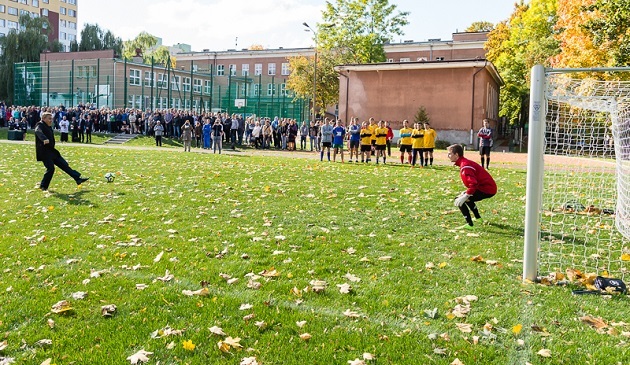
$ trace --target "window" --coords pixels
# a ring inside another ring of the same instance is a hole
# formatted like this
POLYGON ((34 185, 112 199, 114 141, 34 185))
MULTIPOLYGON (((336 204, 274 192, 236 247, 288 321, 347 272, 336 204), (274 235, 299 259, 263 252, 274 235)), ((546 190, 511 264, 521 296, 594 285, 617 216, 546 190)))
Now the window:
POLYGON ((8 13, 9 15, 13 15, 17 16, 18 14, 18 10, 17 8, 9 7, 8 8, 8 13))
POLYGON ((247 82, 246 84, 245 82, 241 84, 240 93, 240 97, 245 97, 247 94, 247 82))
POLYGON ((204 93, 208 95, 212 94, 211 93, 211 81, 206 80, 205 82, 204 80, 204 93))
POLYGON ((255 71, 254 75, 257 76, 262 75, 262 64, 255 64, 255 71))
POLYGON ((219 76, 224 76, 225 74, 224 65, 217 65, 216 75, 219 76))
POLYGON ((194 72, 198 72, 198 65, 194 64, 192 66, 192 71, 194 72))
POLYGON ((262 85, 258 84, 254 84, 254 88, 253 95, 255 96, 259 96, 260 94, 260 86, 262 85))
POLYGON ((70 9, 68 11, 68 15, 72 17, 76 17, 76 10, 70 9))
POLYGON ((186 92, 190 92, 191 88, 191 78, 189 77, 185 77, 183 83, 183 90, 186 92))
POLYGON ((7 20, 7 28, 18 29, 18 23, 14 21, 7 20))
POLYGON ((18 12, 20 12, 20 16, 23 15, 29 15, 30 17, 30 12, 27 10, 22 9, 18 12))
POLYGON ((41 8, 41 12, 42 16, 48 16, 48 9, 44 9, 46 8, 42 9, 41 8))
POLYGON ((32 6, 37 7, 39 7, 39 0, 32 0, 32 6))
POLYGON ((157 86, 158 88, 167 89, 168 87, 168 79, 167 81, 168 75, 166 74, 161 74, 163 73, 159 74, 158 73, 157 86))
POLYGON ((6 8, 5 5, 0 5, 0 13, 4 13, 6 12, 6 8))
POLYGON ((0 19, 0 27, 6 27, 6 20, 4 19, 0 19))
POLYGON ((427 57, 419 57, 418 56, 417 61, 421 62, 419 61, 427 61, 427 57))
POLYGON ((409 58, 400 58, 400 62, 409 62, 412 60, 409 58))
POLYGON ((394 61, 395 60, 391 58, 386 61, 389 63, 393 63, 394 61))
POLYGON ((97 76, 97 66, 92 66, 91 69, 92 77, 96 78, 97 76))
POLYGON ((40 15, 38 13, 32 12, 31 11, 30 16, 33 18, 38 18, 40 15))
POLYGON ((67 21, 65 20, 60 20, 60 27, 66 28, 67 26, 67 21))
POLYGON ((84 70, 82 77, 85 77, 86 78, 90 76, 90 66, 86 66, 85 65, 84 70))
POLYGON ((236 76, 236 66, 235 64, 231 64, 230 66, 229 64, 229 75, 232 76, 236 76))
POLYGON ((280 96, 287 96, 286 83, 282 83, 281 85, 280 83, 280 96))
POLYGON ((268 66, 268 75, 275 75, 276 73, 276 64, 274 63, 269 63, 268 66))
POLYGON ((132 69, 130 69, 129 82, 130 85, 135 85, 139 86, 141 85, 140 76, 140 70, 132 69))
POLYGON ((242 76, 249 76, 249 64, 243 64, 242 67, 242 76))
POLYGON ((289 63, 282 63, 282 67, 281 71, 282 75, 289 75, 290 71, 289 63))
POLYGON ((83 66, 77 66, 77 70, 75 75, 76 75, 77 78, 82 78, 83 76, 83 66))
POLYGON ((67 36, 65 32, 60 32, 59 35, 59 39, 62 40, 67 40, 67 36))
POLYGON ((76 41, 76 35, 74 34, 68 34, 68 40, 71 41, 76 41))
POLYGON ((179 76, 173 76, 171 82, 171 89, 174 90, 180 90, 181 88, 181 77, 179 76))
POLYGON ((202 91, 202 80, 200 79, 194 79, 193 82, 193 92, 197 93, 201 93, 202 91))
POLYGON ((71 30, 72 29, 76 30, 77 28, 77 23, 75 22, 68 22, 68 26, 71 30))
POLYGON ((60 7, 60 14, 65 15, 67 14, 67 9, 64 7, 60 7))
POLYGON ((76 0, 67 0, 67 3, 72 5, 76 5, 76 0))
POLYGON ((267 92, 267 96, 270 96, 275 95, 275 84, 268 84, 267 92))
POLYGON ((155 73, 152 74, 150 71, 144 71, 144 86, 151 87, 152 84, 153 86, 154 88, 156 84, 156 82, 155 73))
POLYGON ((28 5, 28 1, 26 0, 19 0, 19 3, 23 4, 28 5))
POLYGON ((42 0, 42 2, 48 4, 49 2, 49 0, 42 0))

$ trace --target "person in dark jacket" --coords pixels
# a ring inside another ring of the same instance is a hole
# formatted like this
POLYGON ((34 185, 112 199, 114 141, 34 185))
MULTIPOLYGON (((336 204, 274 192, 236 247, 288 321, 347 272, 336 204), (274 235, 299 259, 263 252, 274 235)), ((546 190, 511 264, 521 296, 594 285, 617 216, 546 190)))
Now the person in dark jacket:
POLYGON ((56 165, 60 168, 75 180, 78 186, 90 179, 88 178, 83 178, 79 172, 71 168, 67 162, 61 155, 59 151, 55 149, 55 141, 53 131, 51 127, 53 120, 53 115, 47 112, 42 114, 42 120, 35 125, 36 144, 36 156, 37 160, 42 162, 47 169, 40 184, 41 191, 47 191, 50 183, 54 175, 56 165))

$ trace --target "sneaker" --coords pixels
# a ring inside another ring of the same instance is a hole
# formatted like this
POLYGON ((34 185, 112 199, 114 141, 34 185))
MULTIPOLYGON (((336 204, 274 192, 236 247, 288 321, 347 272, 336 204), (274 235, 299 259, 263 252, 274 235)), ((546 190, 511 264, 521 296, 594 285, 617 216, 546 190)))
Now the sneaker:
POLYGON ((352 160, 349 160, 349 163, 352 163, 352 160))
POLYGON ((483 224, 483 222, 484 222, 482 218, 481 217, 479 218, 475 218, 475 222, 480 223, 478 224, 483 224))
MULTIPOLYGON (((360 161, 356 160, 355 159, 355 163, 358 163, 360 161)), ((362 162, 363 162, 363 161, 362 160, 362 162)))
POLYGON ((455 229, 458 230, 463 230, 461 229, 470 230, 474 230, 475 228, 475 227, 468 224, 464 224, 464 225, 456 227, 455 229))
POLYGON ((77 185, 80 185, 85 182, 89 180, 89 177, 85 178, 80 178, 77 180, 76 181, 77 185))

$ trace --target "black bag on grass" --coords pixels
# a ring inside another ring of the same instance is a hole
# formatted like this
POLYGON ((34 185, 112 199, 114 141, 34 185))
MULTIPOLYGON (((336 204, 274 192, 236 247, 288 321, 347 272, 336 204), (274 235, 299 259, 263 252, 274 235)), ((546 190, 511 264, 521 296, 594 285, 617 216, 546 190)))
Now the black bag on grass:
POLYGON ((598 289, 603 292, 611 292, 611 291, 620 293, 625 294, 627 290, 625 283, 620 279, 608 278, 597 276, 594 282, 594 286, 598 289))

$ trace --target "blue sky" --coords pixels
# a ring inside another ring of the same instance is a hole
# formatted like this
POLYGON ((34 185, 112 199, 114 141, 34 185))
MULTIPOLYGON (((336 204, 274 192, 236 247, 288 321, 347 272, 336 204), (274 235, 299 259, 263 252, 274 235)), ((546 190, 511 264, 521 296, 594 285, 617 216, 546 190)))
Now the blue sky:
MULTIPOLYGON (((219 51, 234 48, 246 48, 253 44, 261 44, 268 48, 289 47, 306 47, 312 45, 312 34, 303 31, 302 23, 306 22, 313 26, 321 20, 321 12, 326 2, 311 0, 113 0, 108 0, 105 7, 101 1, 89 0, 79 0, 79 33, 84 23, 98 23, 101 27, 111 30, 124 40, 131 39, 143 30, 162 38, 165 45, 180 43, 192 44, 193 50, 201 51, 206 48, 219 51)), ((513 11, 515 0, 442 0, 438 1, 416 0, 390 0, 390 4, 396 4, 401 11, 409 11, 409 25, 404 28, 405 35, 395 41, 407 40, 424 41, 431 38, 452 39, 452 32, 462 31, 473 22, 483 20, 495 23, 507 19, 513 11)))

